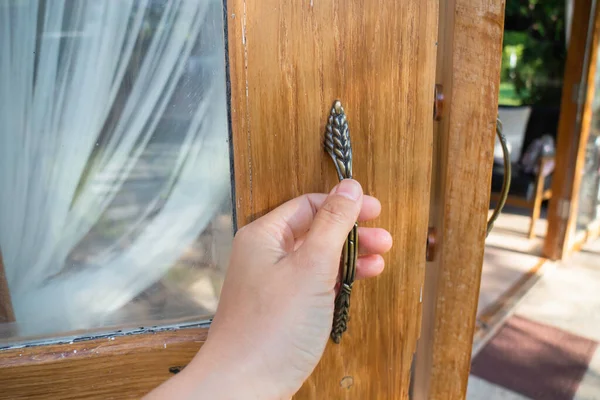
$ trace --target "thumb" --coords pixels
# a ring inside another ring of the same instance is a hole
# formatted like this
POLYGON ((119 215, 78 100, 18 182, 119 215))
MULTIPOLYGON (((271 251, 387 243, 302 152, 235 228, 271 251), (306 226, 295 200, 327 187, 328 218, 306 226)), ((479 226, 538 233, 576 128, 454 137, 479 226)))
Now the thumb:
POLYGON ((334 188, 318 211, 308 232, 305 240, 299 250, 303 258, 312 258, 317 257, 319 264, 323 263, 338 266, 341 252, 348 234, 355 224, 362 206, 363 198, 363 191, 361 186, 357 181, 350 179, 344 179, 334 188))

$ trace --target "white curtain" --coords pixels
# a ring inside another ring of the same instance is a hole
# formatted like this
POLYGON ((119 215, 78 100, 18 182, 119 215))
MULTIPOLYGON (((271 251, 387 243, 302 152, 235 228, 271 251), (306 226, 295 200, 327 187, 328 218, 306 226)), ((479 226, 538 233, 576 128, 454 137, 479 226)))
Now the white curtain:
POLYGON ((0 247, 18 325, 24 335, 98 326, 115 311, 162 277, 184 250, 208 224, 230 190, 222 27, 219 3, 213 0, 86 0, 10 1, 0 4, 0 188, 0 247), (135 176, 153 169, 157 178, 125 228, 115 237, 90 251, 83 264, 67 265, 70 255, 107 215, 119 194, 136 186, 135 176), (164 157, 151 157, 158 152, 164 157))

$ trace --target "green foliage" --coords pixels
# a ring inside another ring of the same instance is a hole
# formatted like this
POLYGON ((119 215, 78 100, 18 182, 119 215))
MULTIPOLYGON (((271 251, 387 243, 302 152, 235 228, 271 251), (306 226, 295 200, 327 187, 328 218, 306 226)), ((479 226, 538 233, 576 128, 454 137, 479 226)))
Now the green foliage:
POLYGON ((499 104, 503 105, 512 106, 517 106, 522 105, 522 100, 517 94, 514 85, 510 82, 503 82, 500 84, 499 97, 499 104))
MULTIPOLYGON (((517 96, 522 104, 555 105, 560 104, 564 66, 566 55, 565 35, 564 0, 515 0, 507 2, 501 78, 503 83, 511 83, 517 96), (511 55, 514 60, 511 67, 511 55)), ((501 96, 501 105, 503 100, 501 96)))
POLYGON ((506 18, 510 29, 513 30, 513 26, 519 25, 523 28, 515 30, 529 31, 529 34, 539 39, 543 38, 550 41, 561 42, 564 44, 565 22, 565 0, 508 0, 506 6, 506 18))

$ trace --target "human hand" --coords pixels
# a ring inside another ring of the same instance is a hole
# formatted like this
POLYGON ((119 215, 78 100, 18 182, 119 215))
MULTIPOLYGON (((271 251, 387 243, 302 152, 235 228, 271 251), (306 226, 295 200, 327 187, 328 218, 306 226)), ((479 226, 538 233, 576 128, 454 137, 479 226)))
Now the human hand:
MULTIPOLYGON (((309 194, 293 199, 239 230, 234 239, 231 258, 216 314, 210 328, 208 339, 192 363, 176 377, 180 382, 180 387, 189 386, 191 390, 184 392, 195 398, 209 398, 246 399, 271 399, 290 398, 300 387, 314 369, 323 354, 332 326, 335 293, 339 278, 340 255, 346 238, 356 220, 363 221, 374 219, 379 215, 381 206, 378 200, 369 196, 363 196, 362 189, 356 181, 344 180, 334 188, 330 194, 309 194)), ((383 229, 359 227, 359 258, 357 262, 357 279, 375 276, 382 272, 384 264, 381 254, 389 250, 392 244, 391 235, 383 229)))

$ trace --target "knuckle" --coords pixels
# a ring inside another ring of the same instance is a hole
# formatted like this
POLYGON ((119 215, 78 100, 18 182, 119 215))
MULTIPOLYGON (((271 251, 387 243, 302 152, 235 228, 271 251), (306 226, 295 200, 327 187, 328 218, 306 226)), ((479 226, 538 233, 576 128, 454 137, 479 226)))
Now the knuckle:
POLYGON ((252 227, 252 223, 239 228, 235 234, 234 239, 235 242, 244 242, 253 235, 252 232, 253 228, 252 227))
POLYGON ((321 209, 322 217, 330 222, 338 224, 344 224, 353 218, 351 205, 347 204, 351 201, 341 198, 334 201, 329 201, 324 204, 321 209))

